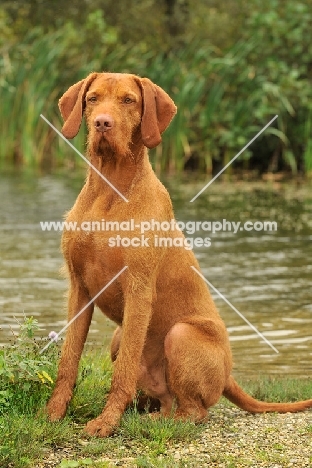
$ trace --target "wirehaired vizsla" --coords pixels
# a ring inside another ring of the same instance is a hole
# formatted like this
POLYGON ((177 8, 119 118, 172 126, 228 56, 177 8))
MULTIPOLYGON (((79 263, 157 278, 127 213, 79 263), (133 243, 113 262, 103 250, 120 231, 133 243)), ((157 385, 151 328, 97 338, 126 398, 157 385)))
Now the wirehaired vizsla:
POLYGON ((166 92, 148 79, 129 74, 93 73, 68 89, 59 101, 60 110, 65 122, 62 131, 65 137, 72 138, 77 134, 84 114, 88 129, 88 153, 91 164, 112 183, 118 192, 105 182, 95 170, 89 168, 86 182, 66 219, 80 224, 86 221, 108 221, 128 222, 135 219, 135 229, 117 233, 128 236, 127 244, 110 245, 111 231, 65 231, 61 240, 70 283, 68 302, 68 320, 86 308, 69 327, 63 347, 55 388, 46 408, 51 421, 63 418, 72 396, 78 366, 95 305, 118 326, 112 339, 111 354, 114 365, 111 389, 103 413, 86 425, 86 432, 104 437, 112 433, 127 406, 135 397, 138 389, 159 402, 161 414, 191 419, 196 422, 205 420, 208 408, 216 403, 222 395, 244 410, 251 412, 293 412, 312 407, 312 399, 295 403, 268 403, 257 401, 242 390, 231 375, 232 359, 227 330, 215 306, 205 283, 191 267, 200 268, 192 251, 185 248, 183 234, 178 228, 154 230, 138 245, 142 237, 139 224, 152 220, 171 223, 174 217, 170 196, 151 168, 147 148, 155 148, 161 141, 161 136, 176 113, 176 107, 166 92), (177 241, 161 248, 155 244, 156 236, 177 241), (95 300, 91 301, 111 279, 127 266, 118 278, 95 300))

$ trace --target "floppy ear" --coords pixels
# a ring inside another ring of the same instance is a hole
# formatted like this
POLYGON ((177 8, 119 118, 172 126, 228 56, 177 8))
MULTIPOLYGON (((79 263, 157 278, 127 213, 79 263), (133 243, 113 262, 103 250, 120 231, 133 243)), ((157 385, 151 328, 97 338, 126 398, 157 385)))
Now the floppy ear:
POLYGON ((58 104, 62 116, 65 122, 62 129, 62 132, 65 137, 69 139, 73 138, 77 135, 82 121, 82 117, 85 106, 85 96, 88 89, 90 85, 98 75, 97 73, 91 73, 88 77, 80 81, 69 88, 60 99, 58 104))
POLYGON ((145 146, 149 148, 155 148, 161 141, 161 135, 169 125, 172 119, 176 113, 177 109, 173 101, 165 91, 147 78, 143 78, 138 81, 141 87, 143 100, 143 113, 141 121, 141 130, 142 140, 145 146))

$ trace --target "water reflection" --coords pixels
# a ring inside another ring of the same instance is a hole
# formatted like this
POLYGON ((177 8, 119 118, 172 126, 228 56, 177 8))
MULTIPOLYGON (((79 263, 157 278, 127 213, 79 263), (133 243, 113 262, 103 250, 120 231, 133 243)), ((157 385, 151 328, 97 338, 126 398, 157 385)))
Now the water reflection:
MULTIPOLYGON (((311 371, 312 340, 311 261, 312 251, 311 188, 307 185, 299 187, 288 185, 277 187, 244 184, 226 185, 215 183, 193 203, 188 202, 204 184, 199 181, 180 181, 169 179, 165 183, 173 199, 177 220, 226 220, 243 223, 248 220, 275 220, 279 226, 276 232, 225 232, 212 234, 202 231, 195 232, 194 237, 211 237, 211 247, 202 247, 195 250, 204 275, 248 320, 254 324, 279 351, 277 355, 235 313, 216 293, 212 294, 227 325, 232 343, 236 372, 251 376, 260 372, 264 374, 280 374, 286 372, 292 375, 309 375, 311 371)), ((47 336, 51 330, 59 331, 66 324, 66 314, 63 297, 66 290, 66 282, 59 275, 62 259, 60 251, 60 233, 41 231, 39 221, 61 220, 64 212, 71 208, 83 182, 83 177, 73 179, 67 176, 49 176, 37 177, 21 174, 0 176, 0 247, 1 255, 0 296, 1 318, 0 342, 7 342, 18 327, 17 319, 32 315, 39 320, 43 335, 47 336)), ((114 326, 96 310, 89 337, 88 342, 107 345, 114 326)))

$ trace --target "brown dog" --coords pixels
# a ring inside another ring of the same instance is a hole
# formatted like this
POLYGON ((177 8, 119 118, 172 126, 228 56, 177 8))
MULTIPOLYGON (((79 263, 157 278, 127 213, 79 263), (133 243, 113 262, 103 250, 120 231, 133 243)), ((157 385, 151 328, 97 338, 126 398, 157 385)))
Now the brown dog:
POLYGON ((147 79, 128 74, 92 73, 85 79, 70 87, 60 100, 59 105, 65 123, 62 131, 66 138, 73 138, 78 132, 84 113, 88 127, 88 151, 91 164, 112 183, 118 192, 105 182, 96 171, 90 168, 86 182, 67 218, 78 223, 99 221, 126 223, 133 219, 136 227, 126 232, 76 230, 63 233, 62 246, 70 280, 68 311, 69 321, 85 307, 84 311, 69 327, 63 349, 55 388, 47 407, 50 420, 56 420, 64 416, 76 381, 78 364, 87 335, 95 303, 103 312, 119 326, 115 332, 111 348, 114 369, 110 393, 103 412, 85 426, 88 433, 106 437, 113 431, 126 407, 134 398, 138 389, 160 402, 162 414, 202 421, 206 418, 208 408, 216 403, 222 394, 243 409, 250 412, 293 412, 312 407, 312 400, 283 404, 259 402, 243 392, 231 375, 232 357, 226 328, 216 309, 205 283, 190 266, 200 269, 192 251, 185 249, 183 233, 172 224, 174 216, 169 194, 153 172, 148 159, 147 148, 153 148, 161 142, 161 134, 167 127, 177 110, 170 97, 160 88, 147 79), (155 226, 143 238, 140 229, 141 223, 155 221, 155 226), (123 267, 128 267, 95 300, 91 301, 123 267), (166 239, 165 245, 158 246, 160 237, 166 239))

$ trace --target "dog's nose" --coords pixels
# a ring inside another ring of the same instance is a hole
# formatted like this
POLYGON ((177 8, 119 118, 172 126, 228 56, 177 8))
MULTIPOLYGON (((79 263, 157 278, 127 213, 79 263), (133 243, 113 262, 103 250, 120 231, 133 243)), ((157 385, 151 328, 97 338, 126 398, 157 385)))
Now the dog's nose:
POLYGON ((104 132, 108 131, 109 130, 113 127, 114 123, 114 121, 112 117, 108 114, 99 114, 94 120, 94 127, 95 127, 97 131, 104 132))

